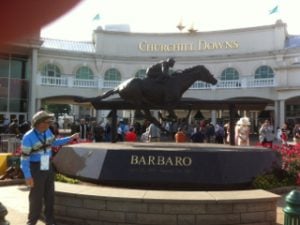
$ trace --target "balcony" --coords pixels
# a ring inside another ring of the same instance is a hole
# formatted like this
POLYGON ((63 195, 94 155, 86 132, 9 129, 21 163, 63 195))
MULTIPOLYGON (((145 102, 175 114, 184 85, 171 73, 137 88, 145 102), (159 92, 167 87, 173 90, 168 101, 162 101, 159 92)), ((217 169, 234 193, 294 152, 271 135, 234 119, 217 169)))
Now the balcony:
MULTIPOLYGON (((105 80, 96 77, 92 79, 77 79, 70 75, 63 75, 60 77, 55 77, 43 76, 39 74, 37 77, 37 85, 42 86, 69 87, 67 88, 80 88, 109 89, 114 88, 118 85, 124 81, 105 80)), ((221 89, 227 89, 250 88, 255 88, 276 87, 277 85, 276 78, 255 79, 253 76, 245 76, 240 79, 236 80, 218 80, 218 84, 214 86, 210 84, 204 83, 206 82, 196 81, 190 88, 190 90, 221 89)))

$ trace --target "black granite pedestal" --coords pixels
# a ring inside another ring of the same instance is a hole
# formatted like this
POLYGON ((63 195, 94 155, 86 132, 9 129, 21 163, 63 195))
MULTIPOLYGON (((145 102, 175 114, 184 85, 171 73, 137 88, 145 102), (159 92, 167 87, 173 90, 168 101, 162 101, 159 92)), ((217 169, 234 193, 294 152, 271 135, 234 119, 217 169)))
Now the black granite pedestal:
POLYGON ((205 144, 183 143, 165 143, 87 143, 64 146, 54 158, 54 163, 58 171, 71 177, 90 182, 115 186, 164 189, 178 189, 215 190, 238 189, 249 188, 254 177, 263 172, 272 168, 275 164, 279 164, 279 160, 273 150, 260 147, 241 147, 222 145, 205 144))

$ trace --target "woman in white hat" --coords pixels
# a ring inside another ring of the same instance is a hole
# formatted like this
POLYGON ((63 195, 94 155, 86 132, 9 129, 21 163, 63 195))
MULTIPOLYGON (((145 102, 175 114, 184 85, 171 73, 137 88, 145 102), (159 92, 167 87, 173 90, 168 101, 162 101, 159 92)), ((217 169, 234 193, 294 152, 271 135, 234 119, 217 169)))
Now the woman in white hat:
POLYGON ((248 117, 243 117, 241 118, 240 118, 236 125, 235 130, 235 140, 237 145, 240 146, 249 146, 250 144, 249 138, 250 130, 250 122, 248 117))

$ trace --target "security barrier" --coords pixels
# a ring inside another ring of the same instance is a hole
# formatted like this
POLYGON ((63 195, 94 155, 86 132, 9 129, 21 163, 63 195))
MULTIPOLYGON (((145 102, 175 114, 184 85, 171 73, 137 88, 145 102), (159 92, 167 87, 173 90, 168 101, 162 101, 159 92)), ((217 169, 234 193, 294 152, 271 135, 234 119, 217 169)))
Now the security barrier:
POLYGON ((0 134, 0 152, 13 153, 13 155, 18 148, 20 144, 20 140, 16 135, 12 134, 0 134))
POLYGON ((0 153, 0 176, 4 175, 8 167, 8 158, 13 154, 9 153, 0 153))

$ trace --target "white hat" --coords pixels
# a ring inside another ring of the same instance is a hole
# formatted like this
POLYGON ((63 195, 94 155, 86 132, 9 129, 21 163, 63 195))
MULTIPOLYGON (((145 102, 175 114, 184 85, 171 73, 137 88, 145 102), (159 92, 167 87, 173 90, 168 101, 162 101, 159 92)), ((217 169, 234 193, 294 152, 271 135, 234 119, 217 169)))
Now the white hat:
POLYGON ((237 125, 241 125, 248 126, 250 125, 250 122, 248 117, 242 117, 242 119, 241 117, 237 123, 237 125))
POLYGON ((50 118, 53 119, 53 116, 45 111, 41 111, 37 112, 37 113, 33 115, 32 120, 32 126, 34 127, 41 122, 45 121, 45 120, 50 118))

